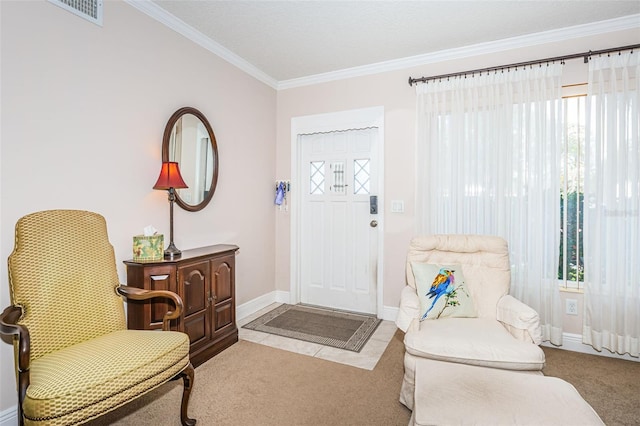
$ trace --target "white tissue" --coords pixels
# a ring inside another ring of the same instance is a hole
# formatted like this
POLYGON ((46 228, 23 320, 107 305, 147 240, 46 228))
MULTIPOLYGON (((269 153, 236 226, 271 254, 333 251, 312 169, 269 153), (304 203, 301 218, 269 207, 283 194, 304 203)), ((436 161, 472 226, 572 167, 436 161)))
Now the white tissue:
POLYGON ((144 236, 152 236, 156 234, 158 230, 151 225, 149 225, 144 228, 144 236))

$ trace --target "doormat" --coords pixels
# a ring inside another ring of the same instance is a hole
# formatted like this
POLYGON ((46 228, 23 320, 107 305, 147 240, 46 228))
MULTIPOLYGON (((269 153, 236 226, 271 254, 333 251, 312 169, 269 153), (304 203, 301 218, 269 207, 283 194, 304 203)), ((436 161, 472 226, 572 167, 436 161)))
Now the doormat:
POLYGON ((294 305, 284 304, 243 326, 243 328, 320 344, 342 349, 359 352, 382 321, 373 315, 363 314, 305 305, 294 305))

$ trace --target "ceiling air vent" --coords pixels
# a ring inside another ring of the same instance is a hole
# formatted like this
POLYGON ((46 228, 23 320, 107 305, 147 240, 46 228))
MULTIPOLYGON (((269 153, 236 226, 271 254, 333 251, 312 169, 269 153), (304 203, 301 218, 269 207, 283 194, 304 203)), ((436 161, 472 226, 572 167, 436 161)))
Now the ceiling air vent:
POLYGON ((102 27, 103 17, 103 0, 48 0, 48 1, 65 9, 102 27))

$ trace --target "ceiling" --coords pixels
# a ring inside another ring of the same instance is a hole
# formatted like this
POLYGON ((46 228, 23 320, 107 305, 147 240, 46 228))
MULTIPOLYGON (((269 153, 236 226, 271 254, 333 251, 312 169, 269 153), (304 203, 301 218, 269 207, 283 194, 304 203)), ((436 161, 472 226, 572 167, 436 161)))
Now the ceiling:
POLYGON ((447 50, 632 15, 640 25, 640 1, 599 0, 541 1, 516 0, 488 1, 398 1, 337 1, 291 0, 287 1, 265 0, 258 1, 226 0, 152 0, 154 4, 253 66, 274 80, 280 82, 447 50))

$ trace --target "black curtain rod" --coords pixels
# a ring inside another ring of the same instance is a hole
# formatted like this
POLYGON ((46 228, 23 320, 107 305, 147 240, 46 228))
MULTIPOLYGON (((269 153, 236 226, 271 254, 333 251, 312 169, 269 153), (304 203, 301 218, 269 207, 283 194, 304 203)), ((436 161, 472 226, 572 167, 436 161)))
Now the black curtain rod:
POLYGON ((531 65, 548 63, 558 61, 562 63, 567 60, 583 57, 585 63, 588 63, 590 57, 596 55, 607 54, 613 52, 620 52, 626 50, 640 49, 640 44, 626 46, 601 50, 593 51, 549 58, 523 62, 504 65, 485 68, 468 71, 452 73, 434 76, 415 78, 409 77, 408 83, 411 87, 415 83, 425 83, 432 80, 454 77, 465 75, 495 71, 531 65))

